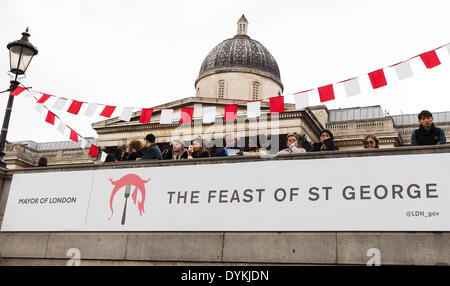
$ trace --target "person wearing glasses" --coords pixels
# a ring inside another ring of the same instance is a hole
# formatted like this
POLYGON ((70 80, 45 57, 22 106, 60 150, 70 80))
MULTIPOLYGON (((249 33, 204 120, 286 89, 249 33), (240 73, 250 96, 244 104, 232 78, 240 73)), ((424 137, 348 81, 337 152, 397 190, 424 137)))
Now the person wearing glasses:
POLYGON ((364 148, 371 149, 379 148, 379 140, 376 136, 372 134, 369 134, 364 137, 363 142, 364 148))

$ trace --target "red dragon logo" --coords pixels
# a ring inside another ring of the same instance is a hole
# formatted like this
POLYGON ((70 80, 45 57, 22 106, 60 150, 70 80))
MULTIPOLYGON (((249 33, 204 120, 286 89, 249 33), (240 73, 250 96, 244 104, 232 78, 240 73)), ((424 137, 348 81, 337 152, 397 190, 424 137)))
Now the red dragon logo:
POLYGON ((114 213, 113 206, 113 201, 116 194, 122 187, 126 186, 125 195, 125 204, 122 219, 122 224, 126 223, 125 222, 127 200, 130 194, 131 186, 136 186, 131 196, 135 205, 137 201, 137 192, 139 189, 141 196, 141 200, 137 203, 140 216, 142 216, 142 213, 145 213, 144 206, 146 195, 145 185, 150 179, 146 180, 142 180, 138 175, 133 174, 129 174, 124 176, 118 180, 115 181, 109 177, 109 181, 114 185, 114 187, 111 193, 110 199, 110 203, 111 215, 109 218, 110 221, 114 213))

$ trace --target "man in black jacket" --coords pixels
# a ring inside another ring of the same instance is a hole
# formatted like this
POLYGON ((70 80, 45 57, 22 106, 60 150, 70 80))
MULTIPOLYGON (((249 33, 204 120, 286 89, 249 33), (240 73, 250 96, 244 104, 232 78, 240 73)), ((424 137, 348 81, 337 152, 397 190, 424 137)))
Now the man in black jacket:
POLYGON ((155 143, 156 139, 154 135, 152 134, 148 134, 145 138, 145 144, 146 150, 145 148, 144 154, 142 158, 143 160, 152 159, 162 160, 162 157, 161 152, 157 144, 155 143))
POLYGON ((418 114, 419 123, 420 125, 419 129, 414 130, 411 137, 411 145, 414 146, 425 145, 429 145, 446 144, 446 139, 444 131, 434 125, 432 115, 428 110, 424 110, 418 114))

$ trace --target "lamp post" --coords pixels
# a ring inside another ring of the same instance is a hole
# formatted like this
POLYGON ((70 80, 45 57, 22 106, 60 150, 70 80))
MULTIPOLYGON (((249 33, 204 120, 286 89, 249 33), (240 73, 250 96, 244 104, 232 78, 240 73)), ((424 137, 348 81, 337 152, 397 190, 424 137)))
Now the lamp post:
POLYGON ((15 79, 10 81, 10 87, 5 91, 9 91, 10 95, 9 96, 5 114, 1 131, 0 144, 0 167, 6 168, 6 164, 3 158, 5 154, 4 150, 5 146, 8 129, 14 98, 11 94, 19 85, 18 76, 24 74, 28 67, 32 59, 38 52, 37 48, 28 41, 28 36, 29 38, 28 27, 25 32, 22 33, 22 39, 11 42, 6 46, 9 50, 10 60, 10 72, 15 74, 15 79))

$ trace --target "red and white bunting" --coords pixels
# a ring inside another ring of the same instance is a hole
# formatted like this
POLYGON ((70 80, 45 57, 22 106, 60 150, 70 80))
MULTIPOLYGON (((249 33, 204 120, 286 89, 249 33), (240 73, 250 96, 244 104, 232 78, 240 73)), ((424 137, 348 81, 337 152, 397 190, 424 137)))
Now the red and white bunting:
POLYGON ((344 86, 346 93, 347 97, 349 97, 357 95, 361 93, 361 90, 359 80, 358 78, 352 78, 354 79, 350 79, 344 82, 344 86))
POLYGON ((90 148, 89 155, 89 156, 93 157, 97 157, 98 155, 98 147, 93 144, 92 144, 90 148))
POLYGON ((192 121, 194 110, 194 108, 181 108, 180 123, 181 124, 190 124, 192 121))
POLYGON ((320 98, 320 102, 324 102, 332 100, 336 99, 335 98, 333 86, 332 84, 324 86, 318 88, 319 96, 320 98))
POLYGON ((20 94, 24 91, 26 90, 26 88, 21 86, 17 86, 19 87, 15 87, 17 88, 13 90, 10 95, 15 96, 19 95, 20 94))
POLYGON ((295 107, 297 110, 300 109, 307 108, 305 107, 309 106, 309 92, 307 91, 305 92, 299 92, 301 93, 294 94, 295 100, 295 107))
POLYGON ((408 59, 407 61, 405 61, 396 65, 395 64, 395 69, 398 79, 401 80, 407 79, 413 76, 413 75, 410 62, 408 59))
POLYGON ((430 69, 435 67, 441 64, 441 63, 437 55, 435 50, 433 50, 421 54, 419 55, 427 69, 430 69))
POLYGON ((202 107, 202 115, 203 123, 207 124, 216 122, 215 121, 216 115, 216 106, 211 106, 213 107, 202 107))
POLYGON ((101 113, 100 112, 100 116, 107 117, 105 118, 110 118, 114 111, 115 111, 116 107, 117 106, 112 106, 106 105, 103 109, 101 113))
POLYGON ((55 114, 49 110, 46 117, 45 121, 50 124, 53 125, 55 124, 55 114))
POLYGON ((52 95, 46 94, 42 94, 42 95, 37 102, 38 103, 45 103, 51 96, 52 95))
POLYGON ((131 118, 134 108, 132 107, 126 107, 124 108, 123 109, 121 115, 119 117, 120 120, 129 122, 131 118))
POLYGON ((173 113, 173 109, 162 109, 161 111, 160 120, 160 124, 171 124, 172 122, 173 113))
POLYGON ((63 98, 56 97, 56 100, 52 106, 52 108, 54 108, 56 110, 60 111, 64 108, 67 101, 67 99, 63 98))
POLYGON ((387 83, 385 75, 383 69, 379 69, 368 74, 369 76, 369 78, 373 88, 376 89, 387 85, 387 83))
POLYGON ((229 105, 225 105, 224 112, 224 122, 233 121, 237 120, 237 104, 231 104, 229 105))
POLYGON ((62 121, 60 119, 57 129, 58 132, 64 135, 66 128, 66 124, 62 121))
POLYGON ((78 101, 74 100, 73 100, 67 111, 68 112, 73 114, 76 115, 78 114, 80 110, 83 103, 83 102, 78 101))
POLYGON ((151 108, 144 108, 141 110, 141 114, 139 122, 145 124, 150 123, 153 111, 153 109, 151 108))
POLYGON ((97 108, 97 104, 95 103, 89 103, 87 109, 86 109, 84 114, 85 116, 92 117, 95 113, 97 108))
MULTIPOLYGON (((341 81, 305 91, 292 94, 295 99, 296 109, 301 109, 310 105, 310 97, 317 88, 320 102, 326 102, 336 99, 335 92, 335 84, 343 84, 347 97, 350 97, 361 93, 360 80, 360 76, 343 81, 341 81)), ((445 47, 450 55, 450 43, 436 49, 426 52, 394 65, 389 66, 388 68, 394 67, 398 79, 403 80, 413 76, 410 59, 420 58, 427 69, 431 69, 441 64, 441 60, 435 50, 445 47)), ((130 121, 132 116, 133 110, 141 110, 139 122, 143 124, 147 124, 151 121, 153 110, 161 110, 159 124, 172 124, 174 109, 130 107, 123 107, 119 119, 123 121, 130 121)), ((70 99, 71 103, 66 112, 76 115, 79 114, 81 108, 84 103, 88 105, 83 115, 91 117, 96 114, 107 118, 111 118, 118 106, 84 102, 70 99), (99 114, 98 114, 97 107, 99 105, 104 106, 99 114)), ((180 111, 179 124, 191 124, 194 116, 202 116, 203 123, 210 123, 215 122, 216 112, 216 106, 212 107, 204 107, 200 108, 201 105, 195 105, 194 108, 183 107, 180 111)), ((388 84, 383 67, 367 74, 373 89, 377 89, 388 84)), ((40 99, 36 98, 38 103, 43 104, 52 97, 56 98, 52 108, 61 111, 69 100, 44 93, 40 93, 40 99)), ((284 96, 269 97, 270 105, 270 113, 280 113, 284 112, 284 96)), ((247 118, 253 118, 261 116, 260 105, 261 101, 243 102, 239 104, 247 104, 247 118)), ((230 104, 224 106, 224 121, 227 122, 237 120, 237 110, 238 104, 230 104)), ((27 97, 39 92, 27 90, 24 86, 19 86, 11 94, 13 95, 26 94, 27 97)), ((37 104, 36 111, 43 111, 37 104)))
POLYGON ((260 106, 260 101, 254 101, 252 102, 248 102, 247 105, 247 118, 255 118, 259 117, 261 113, 260 106))
POLYGON ((106 153, 102 151, 101 156, 101 162, 105 162, 107 157, 107 154, 106 153))
POLYGON ((270 103, 270 112, 271 114, 276 113, 283 113, 284 111, 284 96, 280 96, 276 97, 273 97, 269 99, 270 103))
POLYGON ((44 108, 42 104, 38 103, 36 103, 35 107, 35 111, 37 111, 40 115, 44 110, 44 108))
POLYGON ((70 128, 70 140, 75 141, 73 142, 78 142, 78 140, 79 136, 77 132, 70 128))

